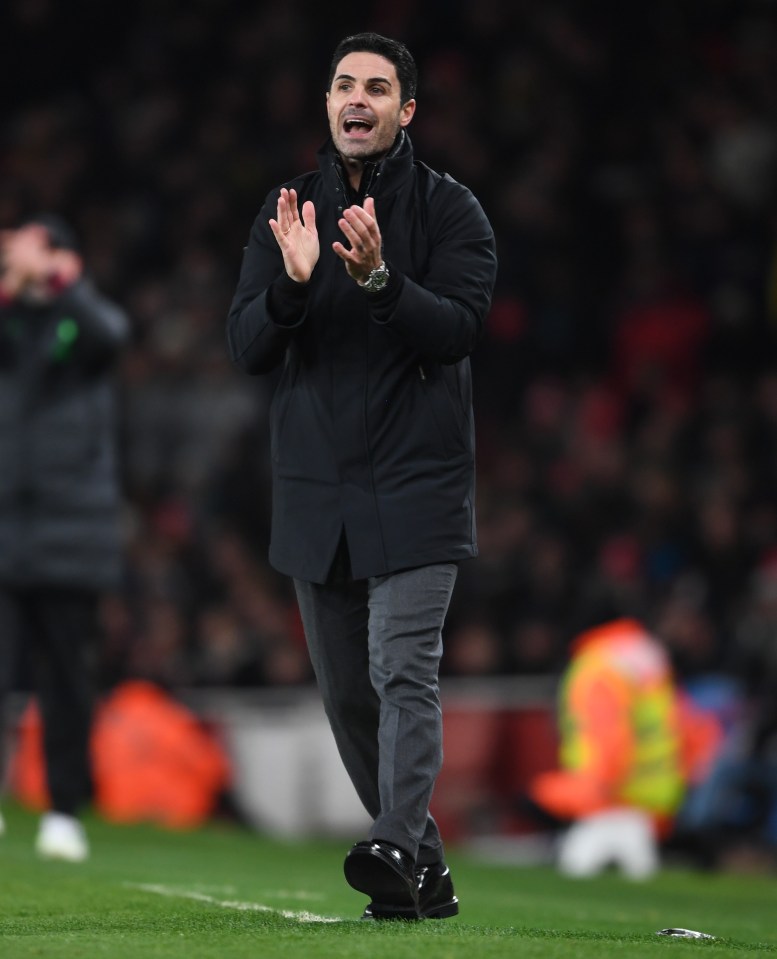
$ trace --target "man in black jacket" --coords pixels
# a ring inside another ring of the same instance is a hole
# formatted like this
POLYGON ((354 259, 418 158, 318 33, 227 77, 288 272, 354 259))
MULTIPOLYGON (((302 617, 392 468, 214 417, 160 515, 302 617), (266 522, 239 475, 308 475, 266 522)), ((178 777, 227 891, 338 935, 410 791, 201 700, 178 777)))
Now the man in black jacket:
POLYGON ((441 632, 460 560, 476 555, 474 508, 474 443, 469 355, 477 343, 491 299, 496 269, 493 232, 479 204, 466 187, 414 160, 407 129, 415 111, 416 64, 403 44, 372 33, 342 40, 333 56, 326 99, 331 138, 319 154, 319 170, 297 177, 269 195, 251 233, 227 325, 231 358, 249 374, 265 373, 283 365, 271 412, 273 491, 270 561, 277 569, 293 577, 314 670, 343 762, 374 823, 369 840, 355 844, 344 861, 347 882, 370 897, 365 918, 439 918, 455 915, 459 908, 429 804, 442 756, 438 668, 442 649, 441 632))
POLYGON ((52 810, 42 818, 36 844, 42 857, 81 861, 89 854, 88 842, 76 814, 91 796, 89 742, 92 702, 92 665, 99 593, 118 584, 120 565, 119 498, 114 441, 114 399, 111 373, 117 353, 129 335, 125 313, 99 295, 83 275, 83 264, 72 229, 57 217, 45 214, 0 235, 0 589, 0 712, 15 675, 15 651, 23 646, 31 663, 43 721, 45 763, 52 810))

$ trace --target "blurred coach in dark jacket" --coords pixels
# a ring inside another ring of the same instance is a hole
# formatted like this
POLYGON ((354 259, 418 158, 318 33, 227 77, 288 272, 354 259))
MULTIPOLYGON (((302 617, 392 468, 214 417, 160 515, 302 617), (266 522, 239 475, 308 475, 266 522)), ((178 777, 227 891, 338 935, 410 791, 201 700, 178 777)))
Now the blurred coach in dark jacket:
POLYGON ((60 218, 44 214, 0 235, 0 655, 0 707, 15 677, 14 650, 23 645, 30 655, 44 726, 44 750, 52 810, 42 820, 36 845, 40 855, 79 861, 88 855, 88 843, 76 814, 90 796, 89 738, 93 692, 92 660, 100 592, 118 584, 120 572, 119 499, 115 445, 115 403, 112 374, 117 354, 129 335, 125 313, 101 296, 85 277, 74 233, 60 218))
POLYGON ((493 232, 479 204, 468 188, 416 161, 406 129, 415 111, 416 64, 403 44, 373 33, 344 39, 333 55, 326 99, 331 138, 319 154, 319 170, 296 177, 268 197, 251 234, 229 320, 228 336, 232 359, 249 374, 284 367, 272 408, 273 503, 270 560, 277 569, 293 577, 314 669, 341 756, 358 793, 374 822, 369 839, 356 844, 344 862, 347 882, 370 897, 364 918, 441 918, 457 914, 458 906, 429 802, 442 759, 438 667, 442 649, 441 632, 460 560, 476 555, 474 507, 474 445, 469 355, 477 344, 490 303, 497 268, 493 232))

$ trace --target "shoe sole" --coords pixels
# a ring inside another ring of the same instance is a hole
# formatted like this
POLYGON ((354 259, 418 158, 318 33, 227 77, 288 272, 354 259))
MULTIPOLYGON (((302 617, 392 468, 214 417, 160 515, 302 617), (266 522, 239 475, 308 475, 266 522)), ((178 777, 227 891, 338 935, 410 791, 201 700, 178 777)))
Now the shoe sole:
POLYGON ((362 919, 369 918, 370 920, 378 922, 396 920, 413 922, 421 920, 421 918, 415 906, 399 907, 387 905, 383 906, 377 903, 373 903, 368 917, 362 916, 362 919))
POLYGON ((432 908, 419 910, 421 918, 428 919, 443 919, 452 917, 458 915, 459 911, 459 905, 457 896, 447 902, 436 905, 432 908))
POLYGON ((352 887, 369 896, 373 901, 373 913, 376 918, 392 918, 407 915, 414 918, 418 918, 418 912, 415 891, 408 885, 407 880, 388 863, 376 856, 369 854, 352 854, 345 859, 344 870, 346 880, 352 887))
POLYGON ((369 921, 399 919, 425 919, 438 920, 450 918, 459 914, 459 906, 457 896, 452 899, 425 910, 421 910, 417 913, 400 910, 391 907, 373 903, 369 905, 361 917, 362 921, 369 921))

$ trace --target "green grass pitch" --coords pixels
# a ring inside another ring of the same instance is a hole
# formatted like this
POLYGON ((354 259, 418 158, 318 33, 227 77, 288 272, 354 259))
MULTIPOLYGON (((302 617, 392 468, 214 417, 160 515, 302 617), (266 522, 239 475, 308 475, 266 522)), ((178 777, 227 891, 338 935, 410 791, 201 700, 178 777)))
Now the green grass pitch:
POLYGON ((762 876, 705 875, 668 869, 653 880, 635 885, 611 874, 594 880, 566 880, 547 868, 484 865, 452 847, 448 856, 461 902, 461 914, 457 919, 416 923, 368 923, 357 921, 366 899, 346 885, 342 873, 344 842, 280 842, 228 825, 214 825, 195 832, 177 833, 146 826, 122 827, 88 819, 92 858, 83 865, 38 862, 32 848, 38 818, 16 807, 4 809, 8 832, 0 840, 0 955, 5 959, 290 959, 478 959, 515 956, 524 959, 603 959, 702 955, 706 958, 777 955, 777 878, 762 876), (656 931, 673 925, 709 932, 715 940, 674 939, 656 935, 656 931))

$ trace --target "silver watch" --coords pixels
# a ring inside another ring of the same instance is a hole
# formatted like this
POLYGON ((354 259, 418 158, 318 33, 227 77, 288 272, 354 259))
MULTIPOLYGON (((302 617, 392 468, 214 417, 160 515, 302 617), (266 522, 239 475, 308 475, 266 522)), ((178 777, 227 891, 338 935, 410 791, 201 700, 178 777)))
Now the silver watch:
POLYGON ((375 293, 384 289, 388 282, 390 274, 384 260, 380 265, 371 271, 364 282, 359 283, 360 287, 369 293, 375 293))

